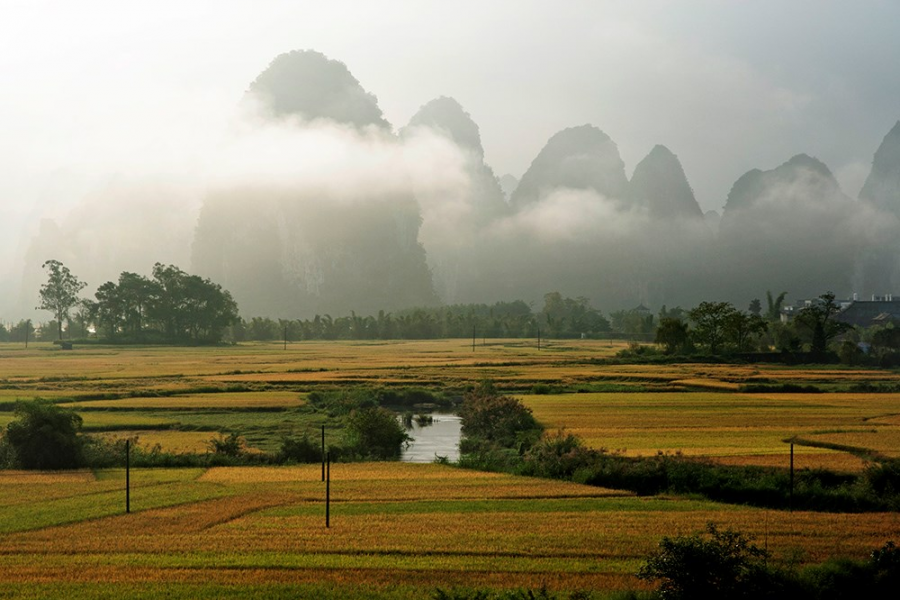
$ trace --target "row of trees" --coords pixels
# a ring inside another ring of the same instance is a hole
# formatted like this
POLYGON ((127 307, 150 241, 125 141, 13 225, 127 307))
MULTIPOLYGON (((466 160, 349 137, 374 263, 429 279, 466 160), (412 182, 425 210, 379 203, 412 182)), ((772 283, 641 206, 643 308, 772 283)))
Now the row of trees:
MULTIPOLYGON (((70 333, 76 323, 84 336, 90 328, 95 328, 100 337, 113 342, 141 343, 154 342, 177 343, 214 343, 220 341, 227 327, 238 321, 238 308, 230 293, 208 279, 186 273, 174 265, 154 264, 151 279, 131 272, 122 272, 117 282, 107 282, 98 287, 94 300, 80 298, 79 293, 86 286, 59 261, 50 259, 42 265, 48 272, 48 281, 40 289, 40 309, 52 312, 54 316, 53 326, 62 340, 63 323, 68 323, 70 333)), ((52 327, 45 326, 41 328, 43 334, 52 327)), ((31 322, 24 322, 25 334, 31 322)))
MULTIPOLYGON (((799 312, 793 325, 780 324, 780 315, 786 292, 775 297, 768 292, 766 311, 758 299, 751 301, 748 311, 740 311, 728 302, 703 302, 692 310, 662 308, 657 319, 646 307, 612 312, 609 321, 583 297, 568 298, 555 291, 545 295, 543 309, 536 313, 523 301, 411 309, 394 313, 379 312, 377 316, 351 315, 335 318, 327 314, 304 320, 276 320, 257 316, 248 321, 238 318, 237 306, 229 292, 209 280, 188 274, 173 265, 155 264, 151 279, 124 271, 116 282, 106 282, 97 289, 94 301, 77 297, 85 285, 59 261, 51 260, 44 264, 49 280, 40 288, 41 309, 51 311, 56 319, 40 328, 42 339, 54 328, 61 340, 64 323, 80 325, 83 337, 91 324, 104 340, 123 343, 216 343, 226 335, 233 341, 286 339, 295 340, 334 339, 419 339, 477 337, 538 337, 565 338, 606 336, 612 332, 651 337, 669 354, 693 352, 698 347, 714 355, 723 351, 744 352, 755 350, 800 350, 805 341, 813 355, 826 353, 829 342, 849 328, 835 319, 840 309, 829 292, 799 312)), ((34 339, 30 320, 9 328, 0 327, 0 341, 34 339)))
POLYGON ((97 325, 102 335, 112 341, 142 342, 159 341, 174 343, 214 343, 220 341, 226 328, 238 320, 238 308, 230 293, 208 279, 186 273, 176 266, 157 263, 153 268, 151 280, 135 273, 122 272, 117 283, 107 282, 100 286, 95 295, 96 301, 84 303, 87 317, 97 325))
MULTIPOLYGON (((24 342, 36 339, 36 329, 32 321, 24 319, 15 324, 6 324, 0 323, 0 342, 24 342)), ((50 340, 54 339, 56 335, 56 331, 54 327, 44 327, 45 335, 50 335, 45 339, 50 340)))
POLYGON ((850 325, 839 321, 835 318, 840 310, 833 293, 827 292, 799 311, 791 323, 781 323, 778 319, 783 293, 774 301, 769 293, 769 310, 763 318, 758 301, 751 305, 751 311, 741 311, 728 302, 704 302, 689 311, 678 309, 671 311, 663 310, 657 327, 655 340, 668 354, 689 353, 699 347, 713 355, 719 354, 724 351, 745 352, 756 350, 768 351, 773 348, 784 351, 800 351, 804 345, 814 355, 823 356, 829 349, 829 344, 836 338, 851 329, 850 325))
POLYGON ((342 339, 429 339, 479 337, 500 338, 531 338, 539 336, 559 338, 593 337, 611 332, 610 322, 583 297, 573 298, 563 297, 558 291, 545 294, 543 309, 536 313, 523 301, 457 305, 433 308, 418 308, 390 313, 380 311, 376 316, 362 316, 355 314, 335 318, 327 314, 304 320, 276 320, 260 316, 237 322, 230 328, 233 341, 286 339, 295 340, 342 339))

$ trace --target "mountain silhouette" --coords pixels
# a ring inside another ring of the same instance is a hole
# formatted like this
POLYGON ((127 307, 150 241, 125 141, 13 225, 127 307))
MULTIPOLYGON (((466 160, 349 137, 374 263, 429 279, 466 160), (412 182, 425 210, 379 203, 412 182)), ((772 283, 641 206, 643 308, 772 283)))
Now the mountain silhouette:
POLYGON ((390 129, 390 125, 384 118, 375 96, 365 91, 342 62, 329 59, 321 53, 309 50, 296 50, 277 56, 269 65, 250 85, 246 93, 248 97, 259 102, 264 113, 274 118, 299 117, 306 120, 327 119, 361 128, 370 125, 390 129))
POLYGON ((636 167, 629 185, 629 195, 635 206, 643 207, 647 209, 651 217, 664 219, 679 218, 702 219, 704 214, 696 200, 677 156, 664 146, 658 144, 636 167))
POLYGON ((629 186, 617 145, 601 130, 591 125, 583 125, 562 130, 551 137, 522 177, 518 186, 511 196, 511 205, 518 210, 538 201, 547 194, 558 188, 593 191, 608 198, 623 199, 629 186))

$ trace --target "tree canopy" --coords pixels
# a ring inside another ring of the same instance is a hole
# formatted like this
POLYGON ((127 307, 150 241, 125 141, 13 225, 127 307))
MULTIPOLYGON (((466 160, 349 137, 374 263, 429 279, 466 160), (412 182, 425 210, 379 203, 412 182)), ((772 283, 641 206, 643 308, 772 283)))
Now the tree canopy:
POLYGON ((53 313, 57 324, 59 339, 62 339, 62 323, 69 317, 69 312, 79 301, 78 293, 87 285, 74 276, 67 267, 57 260, 48 260, 43 264, 43 268, 48 270, 48 280, 40 289, 41 304, 36 308, 40 310, 46 310, 53 313))
POLYGON ((840 307, 835 301, 835 295, 828 291, 799 312, 796 318, 797 322, 811 332, 812 337, 811 346, 811 352, 818 355, 825 354, 829 343, 834 338, 852 328, 849 324, 838 321, 834 318, 840 311, 840 307))
POLYGON ((697 307, 689 311, 689 318, 694 323, 693 335, 700 344, 706 346, 711 354, 716 354, 725 339, 726 324, 730 316, 735 312, 735 308, 729 302, 701 302, 697 307))
POLYGON ((112 341, 129 342, 214 343, 221 340, 225 328, 238 320, 238 308, 230 293, 208 279, 186 273, 176 266, 157 263, 153 269, 153 278, 149 279, 134 273, 122 272, 117 283, 107 282, 100 286, 95 295, 97 301, 90 303, 90 312, 104 335, 112 341))
POLYGON ((23 401, 16 404, 15 420, 8 424, 3 441, 10 466, 23 469, 52 470, 76 468, 82 465, 82 444, 79 436, 82 420, 75 412, 61 408, 46 400, 38 399, 31 401, 23 401))

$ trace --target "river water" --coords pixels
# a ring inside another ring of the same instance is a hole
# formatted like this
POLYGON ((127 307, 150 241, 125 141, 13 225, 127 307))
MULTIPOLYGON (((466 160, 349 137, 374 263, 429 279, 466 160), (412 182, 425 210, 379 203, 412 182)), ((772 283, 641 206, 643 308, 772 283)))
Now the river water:
POLYGON ((437 456, 445 457, 452 462, 459 459, 459 445, 461 424, 459 416, 445 413, 430 413, 433 418, 433 423, 425 426, 420 426, 414 422, 412 429, 407 432, 414 440, 402 453, 401 460, 405 462, 422 463, 434 462, 437 456))

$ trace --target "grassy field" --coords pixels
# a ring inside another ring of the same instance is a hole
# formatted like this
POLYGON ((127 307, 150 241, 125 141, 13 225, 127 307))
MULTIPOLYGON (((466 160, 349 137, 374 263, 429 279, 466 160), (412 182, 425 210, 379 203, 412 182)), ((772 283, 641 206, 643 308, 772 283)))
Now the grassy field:
POLYGON ((338 588, 367 589, 391 597, 428 597, 436 587, 475 586, 610 590, 642 587, 633 576, 643 557, 654 548, 660 536, 695 532, 709 520, 756 535, 782 564, 817 562, 836 554, 861 557, 888 538, 900 536, 900 521, 892 514, 841 515, 766 511, 679 498, 640 498, 612 490, 551 481, 466 471, 447 466, 394 463, 336 464, 332 466, 331 528, 324 524, 324 488, 319 467, 263 467, 136 471, 133 475, 132 514, 125 515, 122 470, 57 475, 10 473, 3 474, 0 519, 0 588, 14 586, 21 595, 43 596, 49 584, 75 598, 92 583, 115 591, 144 581, 174 596, 192 596, 196 591, 278 585, 307 587, 319 591, 338 588))
MULTIPOLYGON (((625 455, 645 456, 663 452, 707 457, 730 464, 753 464, 785 467, 789 465, 789 444, 784 441, 791 438, 859 447, 892 457, 900 456, 900 425, 895 416, 900 407, 900 394, 747 394, 710 392, 620 394, 592 393, 521 397, 537 418, 549 428, 564 428, 580 437, 592 447, 622 451, 625 455)), ((822 467, 856 471, 865 463, 855 455, 825 448, 801 446, 799 442, 795 447, 795 466, 800 467, 822 467)))
MULTIPOLYGON (((132 477, 132 515, 124 515, 124 473, 120 470, 60 474, 0 472, 0 597, 212 597, 423 598, 439 586, 537 587, 611 590, 641 587, 633 573, 662 536, 695 533, 711 520, 755 535, 782 564, 815 563, 834 556, 862 557, 891 538, 900 540, 900 519, 894 514, 847 515, 763 510, 676 497, 638 498, 626 492, 430 465, 371 463, 333 466, 332 528, 324 528, 324 492, 319 467, 228 468, 136 471, 132 477)), ((585 340, 552 342, 542 348, 521 340, 479 342, 446 340, 395 342, 313 342, 209 348, 78 347, 66 352, 49 345, 0 345, 0 427, 11 421, 16 400, 43 397, 77 410, 88 432, 111 437, 138 436, 140 445, 178 452, 204 452, 218 432, 240 432, 252 448, 274 452, 283 434, 318 430, 325 418, 302 409, 309 392, 347 385, 408 386, 452 393, 489 377, 503 390, 521 398, 548 429, 567 428, 593 446, 635 455, 678 452, 728 463, 788 466, 788 438, 797 438, 796 465, 854 471, 866 466, 859 453, 799 444, 830 444, 893 457, 900 456, 900 394, 853 392, 861 383, 900 387, 900 373, 888 370, 709 364, 627 365, 604 362, 625 344, 585 340), (746 385, 814 385, 827 393, 741 393, 746 385)))
MULTIPOLYGON (((0 345, 0 427, 10 421, 15 400, 45 397, 80 411, 86 430, 141 437, 140 443, 171 451, 202 450, 217 432, 240 432, 254 449, 273 451, 283 435, 318 429, 324 422, 299 410, 308 391, 336 386, 361 385, 426 387, 433 390, 458 390, 490 377, 502 389, 521 395, 547 428, 568 428, 592 445, 635 455, 678 452, 734 464, 785 465, 788 453, 786 438, 799 437, 799 442, 856 447, 886 456, 900 455, 900 395, 847 392, 860 383, 900 386, 900 373, 873 369, 698 364, 636 365, 602 363, 624 347, 622 342, 584 340, 545 342, 540 351, 532 341, 511 340, 478 341, 474 349, 469 340, 375 342, 309 342, 282 344, 246 344, 222 348, 78 347, 73 351, 61 351, 51 344, 0 345), (747 384, 819 385, 827 394, 744 394, 737 390, 747 384), (536 386, 582 392, 577 394, 526 395, 536 386)), ((821 447, 797 445, 796 458, 800 466, 858 470, 865 464, 857 455, 821 447)))

